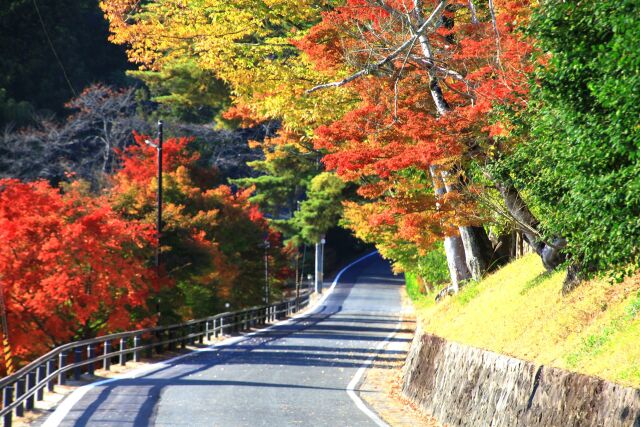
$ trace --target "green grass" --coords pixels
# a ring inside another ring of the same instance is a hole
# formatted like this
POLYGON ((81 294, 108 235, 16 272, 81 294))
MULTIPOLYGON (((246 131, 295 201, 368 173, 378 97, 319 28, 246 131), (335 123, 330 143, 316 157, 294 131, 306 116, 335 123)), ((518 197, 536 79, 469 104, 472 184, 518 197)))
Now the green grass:
POLYGON ((464 284, 464 285, 457 296, 457 302, 462 305, 466 305, 470 302, 480 294, 479 286, 480 282, 472 280, 470 280, 464 284))
POLYGON ((608 279, 596 280, 584 283, 566 297, 560 293, 565 272, 545 272, 538 257, 529 255, 510 264, 479 282, 470 282, 456 295, 446 298, 438 304, 434 303, 433 296, 420 294, 418 281, 412 275, 407 275, 407 293, 414 301, 418 316, 427 332, 455 341, 547 365, 578 371, 636 387, 640 386, 640 301, 640 276, 632 277, 622 283, 612 284, 608 279))
POLYGON ((419 283, 416 275, 411 273, 405 273, 406 288, 407 294, 412 301, 415 307, 419 310, 426 309, 435 305, 435 293, 429 293, 425 294, 420 291, 421 287, 419 283))

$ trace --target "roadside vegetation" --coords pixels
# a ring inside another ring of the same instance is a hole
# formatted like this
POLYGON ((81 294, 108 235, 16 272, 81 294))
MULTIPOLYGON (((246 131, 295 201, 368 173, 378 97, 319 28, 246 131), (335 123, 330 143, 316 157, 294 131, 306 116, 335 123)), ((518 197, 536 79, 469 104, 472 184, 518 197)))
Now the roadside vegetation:
POLYGON ((447 297, 439 303, 434 302, 435 292, 421 293, 414 275, 407 275, 407 289, 425 331, 450 340, 523 359, 596 376, 630 386, 640 387, 640 347, 637 342, 640 331, 640 275, 630 276, 621 283, 603 278, 588 281, 564 297, 561 292, 566 271, 546 272, 534 255, 528 255, 511 263, 478 282, 468 284, 456 295, 447 297))

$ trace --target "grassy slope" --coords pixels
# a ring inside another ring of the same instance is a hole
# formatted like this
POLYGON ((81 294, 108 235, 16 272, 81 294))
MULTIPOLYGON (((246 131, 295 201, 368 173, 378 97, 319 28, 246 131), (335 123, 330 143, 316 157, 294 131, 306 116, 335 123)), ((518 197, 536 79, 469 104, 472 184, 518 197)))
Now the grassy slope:
POLYGON ((606 279, 584 283, 565 298, 560 293, 564 272, 546 274, 537 255, 530 255, 508 265, 480 282, 468 285, 458 295, 450 297, 438 304, 433 303, 433 295, 420 296, 414 279, 408 276, 407 288, 426 331, 455 341, 524 359, 597 376, 627 385, 640 386, 640 275, 619 284, 612 284, 606 279))

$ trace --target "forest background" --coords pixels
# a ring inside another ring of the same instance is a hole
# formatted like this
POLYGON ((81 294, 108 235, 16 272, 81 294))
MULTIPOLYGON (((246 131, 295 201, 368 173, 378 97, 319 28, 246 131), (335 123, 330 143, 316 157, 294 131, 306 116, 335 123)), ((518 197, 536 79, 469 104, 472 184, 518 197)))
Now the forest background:
POLYGON ((356 0, 162 1, 105 0, 101 2, 65 1, 65 7, 34 1, 9 1, 0 11, 2 58, 0 120, 6 129, 0 141, 0 173, 4 175, 0 231, 10 244, 2 254, 2 280, 15 342, 31 330, 61 332, 42 338, 41 348, 18 347, 24 357, 64 341, 158 321, 208 314, 228 300, 236 307, 261 302, 261 256, 269 241, 275 293, 298 271, 301 248, 316 242, 339 222, 394 262, 396 269, 417 276, 425 288, 443 287, 450 294, 514 258, 517 238, 526 242, 548 270, 568 269, 564 293, 595 274, 621 279, 637 269, 640 207, 638 165, 640 58, 634 50, 638 32, 638 1, 609 2, 356 0), (154 150, 145 144, 158 117, 164 119, 174 138, 167 144, 167 210, 163 273, 158 280, 151 270, 154 179, 154 150), (102 263, 86 254, 101 250, 102 263))

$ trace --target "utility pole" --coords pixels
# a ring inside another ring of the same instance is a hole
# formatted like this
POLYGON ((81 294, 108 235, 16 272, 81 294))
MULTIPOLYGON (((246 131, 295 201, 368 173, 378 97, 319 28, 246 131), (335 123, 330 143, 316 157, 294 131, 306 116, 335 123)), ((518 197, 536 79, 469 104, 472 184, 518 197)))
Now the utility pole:
MULTIPOLYGON (((299 262, 300 260, 299 245, 296 249, 296 257, 295 280, 295 284, 296 306, 296 311, 299 311, 299 301, 300 287, 302 279, 302 272, 304 269, 304 254, 303 257, 303 263, 301 267, 299 262)), ((296 202, 296 211, 300 211, 301 207, 301 203, 298 199, 296 202)))
MULTIPOLYGON (((162 152, 163 154, 163 123, 160 119, 158 122, 158 140, 157 144, 147 139, 145 143, 157 150, 157 215, 156 234, 157 242, 155 250, 155 265, 158 280, 160 278, 161 244, 162 222, 163 189, 162 183, 163 169, 162 152)), ((160 323, 161 305, 161 300, 159 296, 156 305, 156 309, 158 317, 158 323, 160 323)))
POLYGON ((324 251, 325 237, 326 236, 322 235, 320 241, 316 243, 315 250, 315 292, 322 295, 323 287, 323 281, 324 271, 323 273, 324 265, 324 251))
POLYGON ((159 277, 160 273, 160 256, 162 225, 163 189, 163 184, 162 180, 163 172, 163 161, 162 157, 163 151, 163 122, 158 120, 158 140, 157 151, 158 155, 157 160, 157 178, 158 182, 157 191, 157 236, 156 259, 156 267, 159 277))

